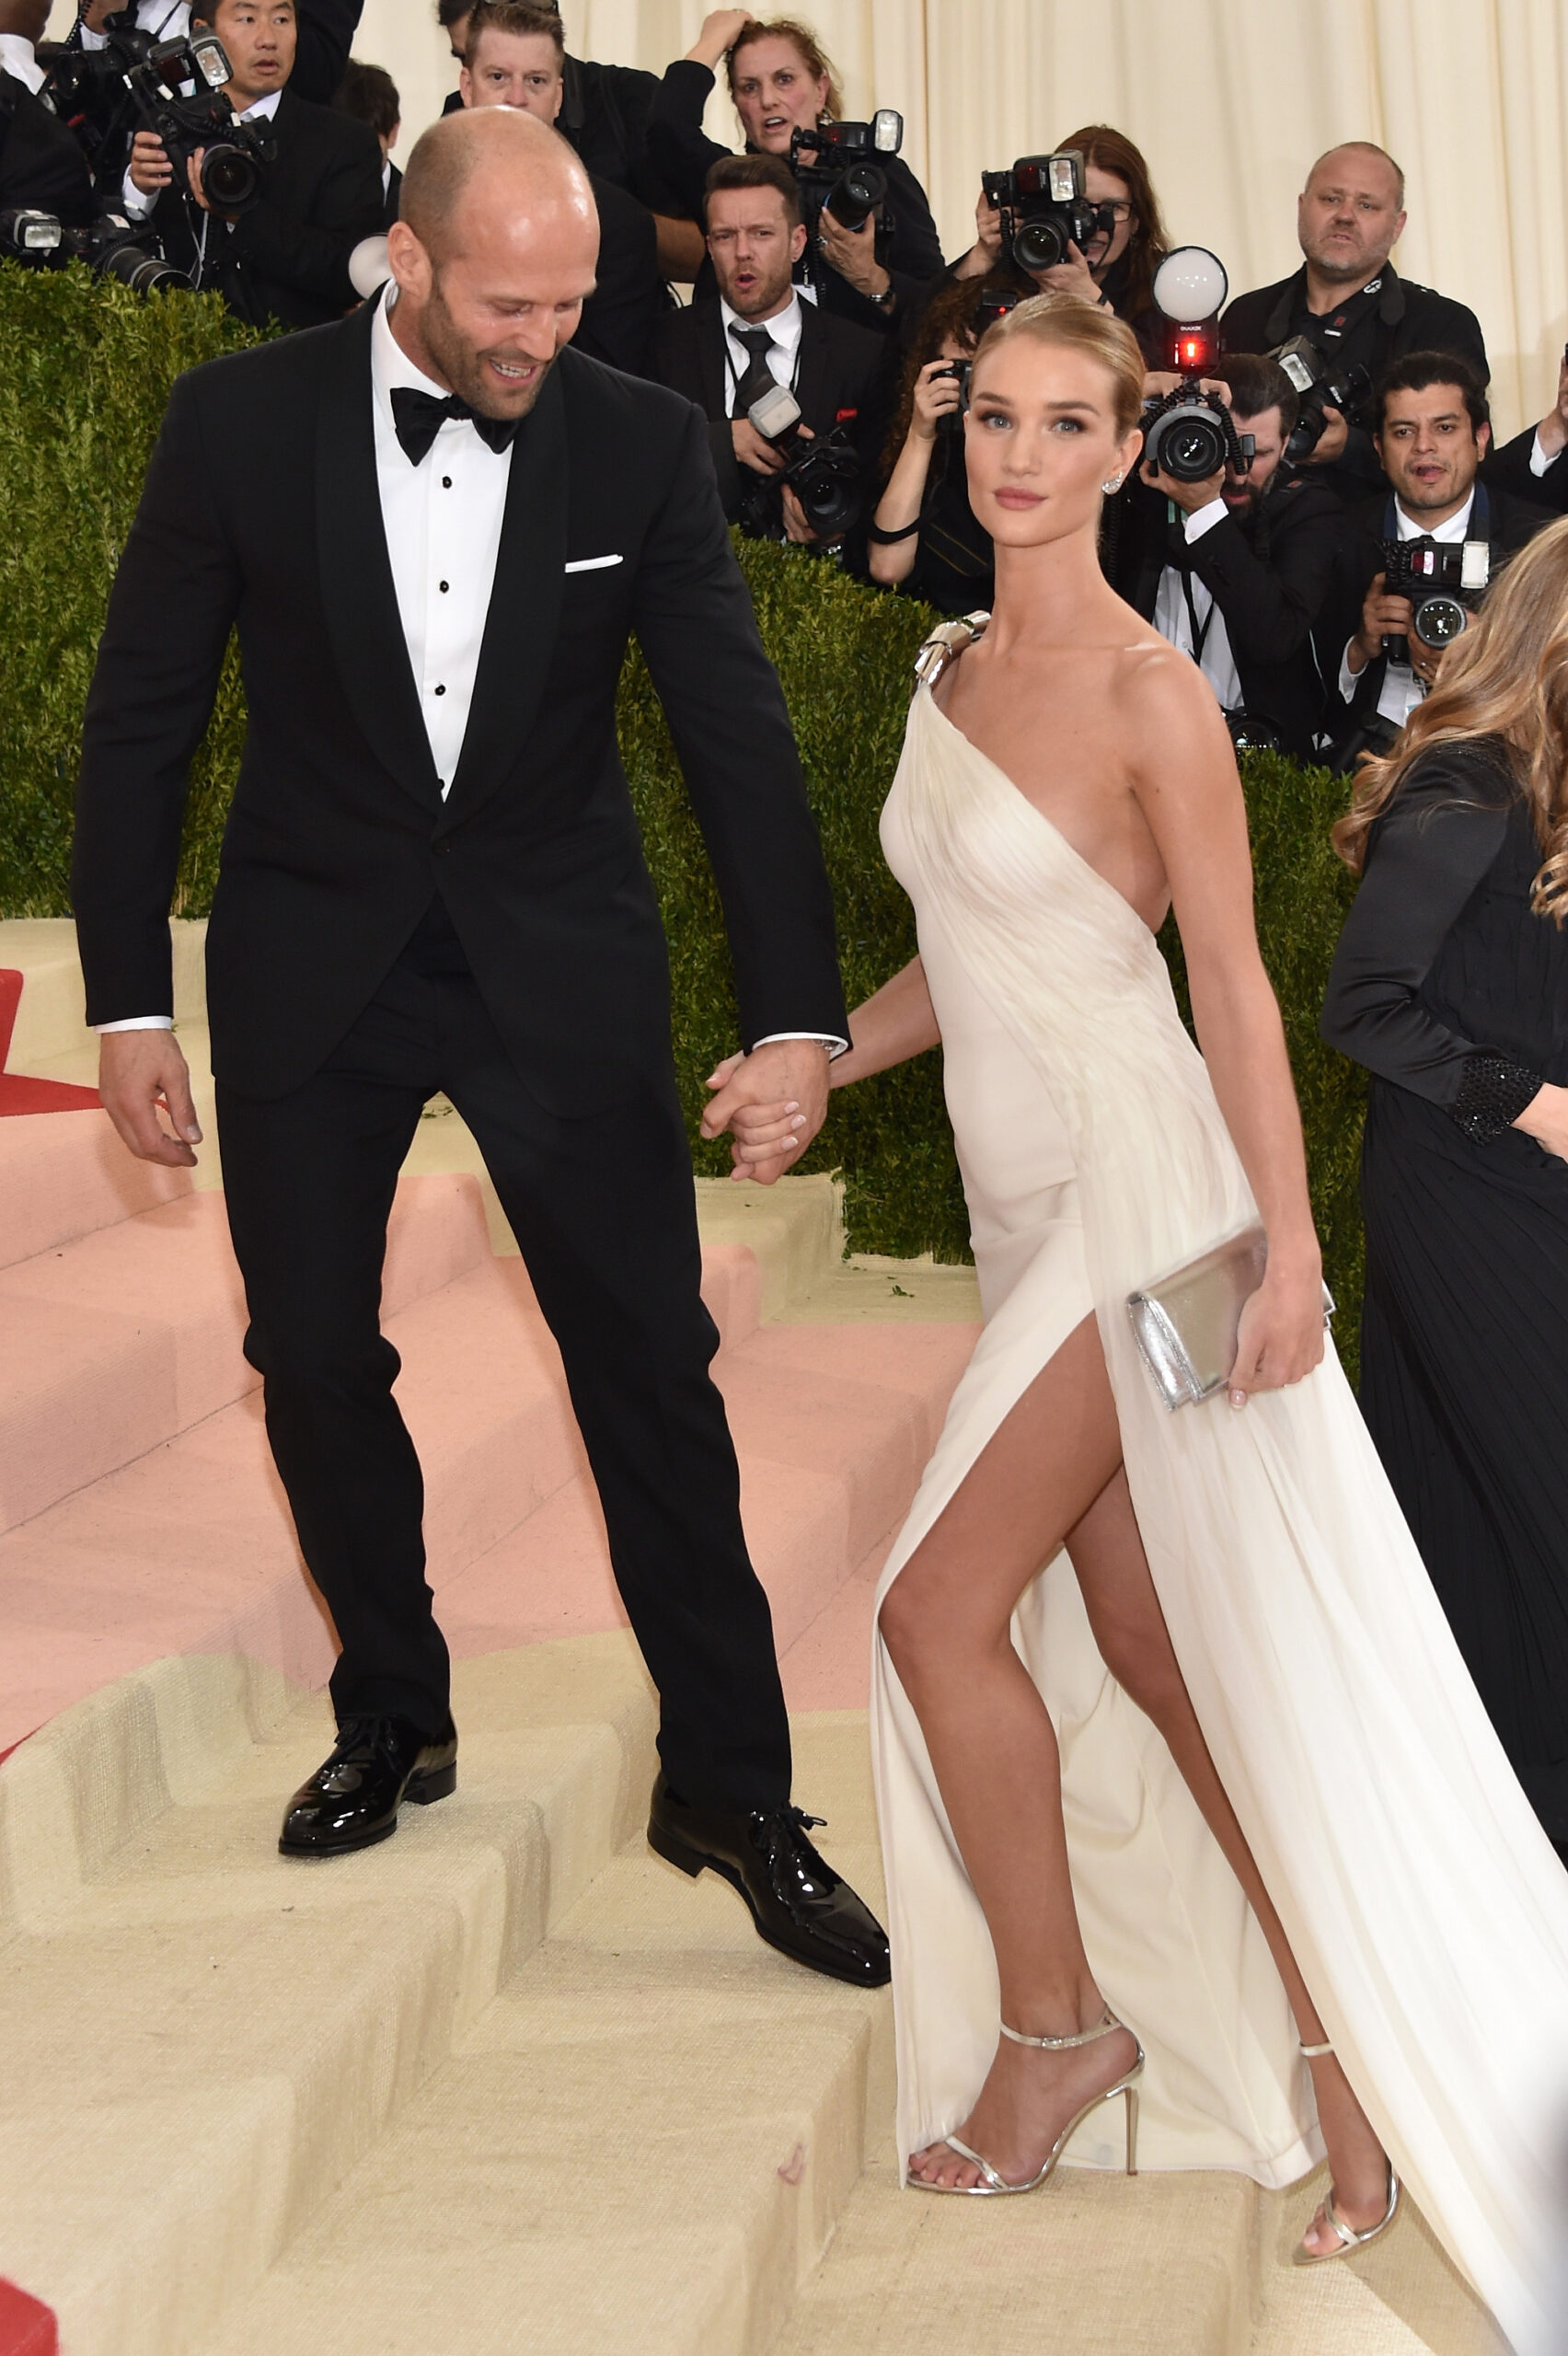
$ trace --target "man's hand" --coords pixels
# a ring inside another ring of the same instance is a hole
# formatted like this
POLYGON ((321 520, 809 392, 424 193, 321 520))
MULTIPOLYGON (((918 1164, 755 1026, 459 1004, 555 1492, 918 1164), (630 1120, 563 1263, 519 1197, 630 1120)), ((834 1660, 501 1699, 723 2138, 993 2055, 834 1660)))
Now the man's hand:
POLYGON ((202 187, 200 175, 206 150, 202 148, 195 151, 187 160, 187 177, 190 195, 202 210, 211 213, 213 208, 202 187))
POLYGON ((983 189, 975 206, 976 242, 952 268, 955 278, 986 276, 1000 261, 1002 247, 1001 212, 999 208, 990 205, 983 189))
POLYGON ((816 545, 822 537, 810 522, 794 491, 787 484, 782 491, 782 519, 787 542, 797 545, 816 545))
POLYGON ((1307 462, 1317 466, 1337 462, 1343 456, 1348 444, 1349 425, 1343 414, 1326 403, 1323 410, 1324 430, 1307 462))
POLYGON ((817 244, 824 260, 861 294, 872 299, 881 298, 892 282, 887 271, 877 260, 875 251, 877 214, 870 214, 859 228, 849 228, 836 219, 824 206, 818 218, 817 244))
POLYGON ((748 1055, 732 1057, 721 1063, 706 1084, 714 1091, 700 1124, 704 1137, 709 1138, 732 1132, 732 1178, 769 1184, 797 1161, 820 1129, 828 1105, 828 1051, 811 1040, 785 1040, 760 1045, 748 1055))
POLYGON ((194 1166, 197 1158, 192 1149, 203 1137, 196 1116, 186 1061, 170 1031, 159 1028, 106 1033, 101 1035, 98 1093, 121 1140, 135 1157, 171 1167, 194 1166), (173 1134, 159 1122, 160 1108, 172 1125, 173 1134))
POLYGON ((1185 514, 1193 514, 1222 497, 1227 476, 1223 467, 1212 476, 1194 482, 1182 481, 1163 472, 1153 461, 1145 461, 1140 470, 1144 480, 1170 500, 1185 514))
POLYGON ((1537 431, 1543 452, 1550 458, 1555 457, 1568 444, 1568 352, 1559 364, 1558 386, 1555 406, 1539 423, 1537 431))
POLYGON ((1380 572, 1374 577, 1364 602, 1361 630, 1351 641, 1347 653, 1351 673, 1358 673, 1381 653, 1383 637, 1410 636, 1412 608, 1408 598, 1389 594, 1386 588, 1386 574, 1380 572))
POLYGON ((133 187, 144 195, 156 196, 173 182, 173 170, 161 139, 152 132, 139 129, 133 136, 128 175, 133 187))
POLYGON ((776 445, 761 435, 747 417, 732 421, 732 445, 737 461, 760 475, 768 476, 781 472, 787 461, 776 445))

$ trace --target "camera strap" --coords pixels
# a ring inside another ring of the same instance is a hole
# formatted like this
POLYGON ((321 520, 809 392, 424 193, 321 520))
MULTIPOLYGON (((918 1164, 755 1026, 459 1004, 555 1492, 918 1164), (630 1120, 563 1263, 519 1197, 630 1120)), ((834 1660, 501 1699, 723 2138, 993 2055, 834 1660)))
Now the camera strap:
MULTIPOLYGON (((1211 595, 1208 611, 1200 621, 1196 606, 1190 561, 1178 560, 1176 565, 1188 614, 1193 642, 1192 657, 1200 666, 1206 639, 1216 608, 1211 595)), ((1171 506, 1174 515, 1174 502, 1168 502, 1171 506)))

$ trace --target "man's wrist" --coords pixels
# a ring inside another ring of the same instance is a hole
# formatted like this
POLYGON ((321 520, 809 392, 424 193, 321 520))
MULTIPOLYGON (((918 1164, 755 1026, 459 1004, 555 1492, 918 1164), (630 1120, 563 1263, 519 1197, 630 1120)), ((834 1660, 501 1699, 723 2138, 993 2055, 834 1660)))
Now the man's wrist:
POLYGON ((171 1031, 175 1024, 171 1015, 147 1015, 134 1018, 125 1018, 92 1026, 99 1036, 125 1032, 159 1030, 171 1031))
POLYGON ((1228 512, 1222 495, 1216 491, 1195 508, 1185 511, 1183 526, 1186 540, 1190 544, 1201 538, 1204 535, 1227 519, 1228 512))
POLYGON ((772 1044, 801 1043, 815 1045, 825 1050, 831 1061, 848 1050, 849 1040, 837 1035, 811 1033, 785 1033, 767 1034, 755 1041, 749 1052, 754 1053, 762 1046, 772 1044))

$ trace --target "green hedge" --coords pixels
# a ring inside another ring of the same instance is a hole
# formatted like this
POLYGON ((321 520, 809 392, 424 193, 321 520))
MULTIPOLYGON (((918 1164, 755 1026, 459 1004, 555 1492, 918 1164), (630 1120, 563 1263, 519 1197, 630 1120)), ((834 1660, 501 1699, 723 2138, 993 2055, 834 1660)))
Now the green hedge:
MULTIPOLYGON (((135 297, 77 269, 45 274, 0 264, 0 915, 49 916, 66 913, 70 806, 82 709, 110 581, 171 381, 182 368, 254 340, 209 297, 135 297)), ((915 953, 912 913, 881 860, 876 822, 902 739, 912 655, 931 618, 921 607, 864 590, 793 550, 746 543, 741 551, 766 642, 781 673, 835 887, 847 989, 854 1005, 915 953)), ((1343 791, 1326 776, 1264 756, 1245 763, 1263 952, 1282 1000, 1308 1132, 1315 1202, 1345 1342, 1352 1342, 1361 1284, 1355 1175, 1362 1103, 1361 1076, 1318 1043, 1316 1012, 1351 885, 1326 841, 1343 791)), ((621 744, 672 944, 677 1052, 699 1170, 727 1168, 727 1155, 694 1135, 703 1075, 733 1043, 733 1007, 716 892, 645 668, 634 651, 622 678, 621 744)), ((967 1255, 967 1224, 933 1055, 838 1096, 808 1166, 844 1172, 850 1240, 858 1249, 956 1261, 967 1255)), ((232 657, 211 729, 194 768, 178 907, 198 915, 209 906, 225 811, 245 721, 232 657)), ((1166 941, 1182 987, 1180 947, 1166 941)))

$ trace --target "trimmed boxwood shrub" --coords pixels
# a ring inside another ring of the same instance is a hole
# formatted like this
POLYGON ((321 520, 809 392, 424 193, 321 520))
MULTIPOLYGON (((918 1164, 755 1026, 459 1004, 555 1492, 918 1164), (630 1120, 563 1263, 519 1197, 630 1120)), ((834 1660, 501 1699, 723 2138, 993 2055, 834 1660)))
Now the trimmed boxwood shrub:
MULTIPOLYGON (((83 706, 110 583, 171 382, 183 368, 255 340, 209 296, 136 297, 76 268, 45 274, 0 264, 0 915, 66 914, 70 811, 83 706)), ((853 1006, 915 953, 913 914, 881 860, 876 823, 901 744, 913 653, 933 618, 917 605, 868 591, 797 550, 744 542, 739 549, 765 641, 782 678, 835 889, 847 992, 853 1006)), ((1320 1044, 1316 1022, 1330 959, 1352 887, 1326 840, 1343 788, 1281 758, 1253 755, 1244 763, 1263 953, 1280 997, 1306 1122, 1314 1197, 1343 1345, 1354 1345, 1362 1246, 1355 1183, 1363 1096, 1360 1074, 1320 1044)), ((671 942, 677 1056, 699 1171, 727 1168, 727 1155, 695 1134, 704 1074, 734 1043, 734 1008, 716 890, 646 669, 634 648, 620 684, 621 745, 671 942)), ((843 1171, 850 1242, 859 1250, 955 1261, 967 1256, 967 1222, 942 1102, 940 1057, 933 1054, 838 1096, 807 1167, 843 1171)), ((236 666, 231 655, 211 728, 194 766, 179 890, 180 913, 205 912, 245 722, 236 666)), ((1181 948, 1170 928, 1164 943, 1182 991, 1181 948)))

